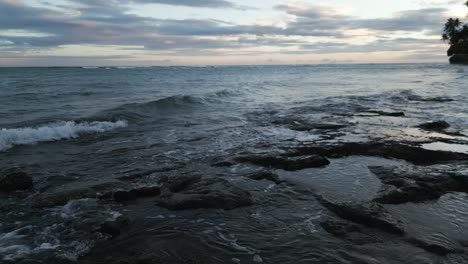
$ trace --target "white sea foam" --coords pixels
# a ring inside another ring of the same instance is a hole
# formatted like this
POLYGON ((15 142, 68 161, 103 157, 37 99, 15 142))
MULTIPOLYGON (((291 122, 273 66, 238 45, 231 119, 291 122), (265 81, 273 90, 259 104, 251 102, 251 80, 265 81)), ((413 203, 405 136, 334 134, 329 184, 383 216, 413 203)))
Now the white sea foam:
POLYGON ((0 151, 4 151, 11 148, 16 145, 35 144, 41 142, 54 141, 64 139, 76 138, 84 134, 101 133, 115 129, 125 127, 129 124, 124 119, 116 122, 110 122, 106 121, 100 122, 97 121, 93 122, 84 122, 78 123, 74 121, 62 122, 54 123, 39 127, 29 127, 10 129, 0 129, 0 151))

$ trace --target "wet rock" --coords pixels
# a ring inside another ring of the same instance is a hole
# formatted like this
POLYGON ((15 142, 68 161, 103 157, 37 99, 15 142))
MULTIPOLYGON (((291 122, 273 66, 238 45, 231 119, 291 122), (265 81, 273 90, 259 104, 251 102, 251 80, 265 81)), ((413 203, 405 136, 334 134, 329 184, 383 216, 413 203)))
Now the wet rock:
POLYGON ((284 182, 284 180, 280 179, 279 175, 270 171, 259 171, 261 172, 257 172, 245 175, 245 177, 249 178, 253 180, 259 180, 257 181, 264 180, 268 180, 273 182, 277 184, 280 184, 284 182))
POLYGON ((421 124, 421 125, 417 126, 422 129, 436 131, 440 131, 450 127, 450 126, 447 122, 440 120, 438 121, 433 121, 421 124))
POLYGON ((319 223, 324 230, 338 238, 353 242, 355 244, 359 245, 363 245, 371 243, 380 243, 384 241, 386 236, 388 240, 388 235, 383 235, 377 233, 371 229, 366 229, 364 226, 347 221, 334 219, 330 219, 319 223))
POLYGON ((233 209, 239 207, 252 205, 253 201, 250 193, 235 186, 227 180, 219 178, 203 178, 198 181, 187 184, 183 190, 161 196, 157 199, 156 204, 171 210, 178 210, 204 208, 233 209))
POLYGON ((335 214, 344 219, 370 227, 379 229, 386 232, 396 234, 404 234, 403 226, 401 222, 395 218, 389 213, 386 210, 383 206, 375 202, 357 203, 353 203, 349 202, 345 203, 338 203, 327 200, 322 197, 317 197, 320 203, 335 214))
POLYGON ((281 169, 289 171, 295 171, 308 168, 313 168, 322 167, 331 164, 329 160, 321 156, 317 155, 309 155, 307 156, 292 157, 280 156, 245 156, 237 157, 236 160, 240 162, 248 162, 256 165, 265 167, 270 168, 281 169))
POLYGON ((362 228, 359 226, 346 221, 330 220, 325 221, 320 223, 321 227, 329 233, 330 233, 338 237, 344 237, 348 235, 349 233, 354 232, 362 232, 362 228))
POLYGON ((450 192, 466 192, 468 188, 464 181, 463 176, 443 173, 418 171, 407 168, 379 166, 373 166, 368 168, 382 181, 383 185, 378 197, 374 199, 374 201, 385 204, 397 204, 409 202, 420 202, 438 199, 443 195, 450 192))
POLYGON ((390 141, 391 142, 355 142, 324 145, 311 145, 297 148, 290 152, 287 156, 298 156, 311 155, 313 154, 331 158, 341 158, 354 155, 371 156, 377 156, 387 158, 393 158, 405 160, 417 165, 430 165, 449 161, 466 160, 468 159, 468 154, 456 153, 445 151, 426 150, 417 146, 390 141))
POLYGON ((221 161, 213 163, 211 166, 216 167, 230 167, 235 165, 236 163, 232 161, 224 160, 226 161, 221 161))
POLYGON ((168 177, 164 177, 160 178, 159 182, 165 187, 169 189, 170 191, 175 193, 180 192, 200 181, 202 179, 201 175, 195 175, 189 174, 191 175, 184 175, 168 177))
POLYGON ((382 116, 388 116, 397 117, 401 117, 405 116, 404 112, 396 112, 384 111, 370 110, 365 112, 370 113, 376 114, 382 116))
POLYGON ((99 198, 103 195, 107 193, 111 193, 110 191, 114 189, 124 189, 128 186, 120 182, 104 182, 106 183, 92 184, 85 184, 80 186, 72 187, 67 187, 64 189, 60 189, 50 192, 41 193, 35 197, 33 203, 33 207, 41 208, 59 206, 67 204, 71 200, 75 200, 87 198, 99 198))
POLYGON ((459 253, 463 252, 463 247, 458 243, 449 239, 445 235, 438 233, 423 237, 411 237, 407 238, 408 242, 427 251, 438 255, 445 256, 449 254, 455 253, 459 253))
POLYGON ((160 187, 156 186, 151 186, 149 187, 145 187, 128 190, 123 191, 119 191, 113 192, 112 196, 115 201, 120 202, 135 200, 139 198, 149 197, 156 196, 160 195, 161 192, 160 187))
POLYGON ((284 119, 278 119, 273 121, 272 123, 278 125, 283 125, 287 127, 292 130, 299 131, 308 131, 316 129, 319 130, 335 130, 347 127, 348 126, 344 124, 330 123, 313 123, 306 120, 304 120, 293 118, 286 118, 284 119))
POLYGON ((122 233, 124 229, 128 228, 130 225, 130 219, 127 217, 123 216, 119 216, 118 218, 112 221, 108 221, 102 224, 98 230, 98 232, 99 232, 111 235, 112 237, 116 237, 122 233))
POLYGON ((4 171, 2 175, 0 177, 0 191, 6 192, 10 192, 18 190, 24 190, 32 188, 33 184, 32 178, 29 175, 22 171, 18 169, 10 169, 5 171, 4 171))
POLYGON ((406 98, 410 101, 414 101, 431 102, 448 102, 455 101, 451 98, 445 97, 423 97, 416 95, 411 95, 406 98))
POLYGON ((143 172, 134 173, 120 177, 117 179, 124 181, 132 181, 136 179, 142 178, 146 176, 148 176, 152 174, 157 173, 172 171, 178 169, 182 167, 182 165, 179 166, 165 167, 156 168, 151 170, 141 171, 143 172))

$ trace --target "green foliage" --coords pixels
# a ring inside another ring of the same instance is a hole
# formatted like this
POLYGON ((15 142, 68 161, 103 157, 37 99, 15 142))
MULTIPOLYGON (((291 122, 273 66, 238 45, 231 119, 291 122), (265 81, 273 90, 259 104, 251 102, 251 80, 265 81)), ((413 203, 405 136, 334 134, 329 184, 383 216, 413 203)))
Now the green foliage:
MULTIPOLYGON (((446 23, 443 32, 442 39, 449 42, 448 43, 450 47, 447 52, 447 56, 451 56, 455 54, 468 54, 468 24, 463 24, 457 17, 456 19, 450 18, 446 23)), ((468 1, 464 4, 468 7, 468 1)))

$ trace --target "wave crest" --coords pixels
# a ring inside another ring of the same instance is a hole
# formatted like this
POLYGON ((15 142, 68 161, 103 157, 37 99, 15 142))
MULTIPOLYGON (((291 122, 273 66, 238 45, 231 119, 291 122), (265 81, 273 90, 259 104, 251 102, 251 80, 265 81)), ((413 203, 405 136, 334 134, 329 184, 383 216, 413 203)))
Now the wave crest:
POLYGON ((0 129, 0 151, 4 151, 11 148, 16 145, 20 145, 35 144, 41 142, 54 141, 64 139, 76 138, 84 134, 101 133, 119 128, 127 127, 128 123, 124 120, 120 120, 115 122, 104 121, 84 122, 78 123, 74 121, 62 122, 54 123, 39 127, 29 127, 10 129, 0 129))

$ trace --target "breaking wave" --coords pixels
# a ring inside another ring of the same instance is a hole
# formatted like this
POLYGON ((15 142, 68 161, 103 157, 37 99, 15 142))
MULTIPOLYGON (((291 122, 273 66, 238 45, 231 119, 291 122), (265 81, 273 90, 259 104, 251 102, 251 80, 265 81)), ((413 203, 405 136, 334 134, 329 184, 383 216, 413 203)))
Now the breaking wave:
POLYGON ((97 121, 91 122, 82 122, 78 123, 74 121, 52 123, 41 127, 28 127, 9 129, 0 129, 0 151, 4 151, 11 148, 16 145, 20 145, 35 144, 41 142, 54 141, 64 139, 76 138, 84 134, 101 133, 119 128, 127 127, 128 123, 124 120, 121 120, 114 122, 105 121, 101 122, 97 121))

